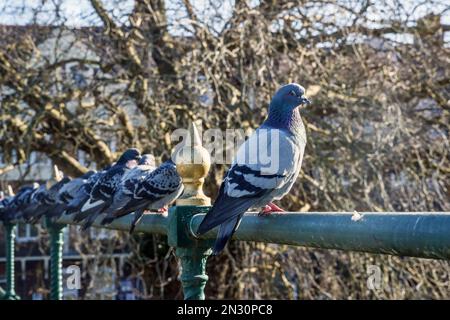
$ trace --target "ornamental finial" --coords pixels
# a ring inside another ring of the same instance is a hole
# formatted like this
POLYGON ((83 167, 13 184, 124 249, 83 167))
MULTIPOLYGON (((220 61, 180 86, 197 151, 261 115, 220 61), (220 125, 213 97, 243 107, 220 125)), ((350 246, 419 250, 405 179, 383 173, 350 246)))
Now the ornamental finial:
POLYGON ((202 142, 197 128, 193 122, 191 122, 186 136, 183 143, 179 148, 175 150, 174 158, 177 168, 177 170, 181 177, 184 185, 184 191, 182 196, 176 201, 176 205, 183 205, 206 206, 211 204, 210 198, 205 195, 203 191, 203 186, 205 178, 209 171, 211 163, 210 156, 207 150, 202 146, 202 142))

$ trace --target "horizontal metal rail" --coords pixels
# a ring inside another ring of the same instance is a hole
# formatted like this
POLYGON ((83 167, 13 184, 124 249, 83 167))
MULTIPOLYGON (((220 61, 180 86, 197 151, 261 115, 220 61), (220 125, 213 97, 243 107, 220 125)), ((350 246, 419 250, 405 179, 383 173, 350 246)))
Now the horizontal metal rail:
MULTIPOLYGON (((245 214, 233 238, 236 240, 272 243, 319 248, 344 250, 438 259, 450 259, 450 212, 411 212, 407 213, 389 212, 380 213, 370 212, 356 214, 349 212, 312 212, 304 213, 286 212, 259 218, 256 213, 249 213, 245 214)), ((156 234, 167 234, 168 218, 160 214, 145 214, 135 231, 156 234)), ((108 226, 102 226, 99 218, 93 226, 119 230, 128 230, 133 219, 133 214, 116 220, 108 226)), ((193 237, 205 214, 197 214, 192 217, 190 224, 190 233, 193 237)), ((218 230, 213 230, 199 238, 203 239, 214 239, 218 230)), ((63 216, 57 223, 75 224, 70 216, 63 216)))
MULTIPOLYGON (((345 250, 416 257, 442 259, 450 259, 450 212, 414 212, 404 213, 390 212, 378 213, 370 212, 357 214, 346 212, 339 213, 333 212, 317 212, 299 213, 287 212, 280 214, 273 214, 267 217, 259 217, 254 213, 249 213, 245 215, 234 236, 235 240, 253 241, 320 248, 345 250)), ((192 217, 190 229, 192 233, 197 229, 203 218, 204 214, 199 214, 192 217)), ((215 238, 215 230, 201 237, 205 239, 215 238)))
MULTIPOLYGON (((140 222, 135 229, 136 232, 142 232, 154 234, 167 234, 167 217, 161 214, 144 214, 140 222)), ((102 217, 100 217, 94 222, 93 227, 104 228, 116 230, 128 231, 129 230, 135 214, 131 214, 115 220, 109 225, 101 225, 102 217)), ((64 224, 77 225, 82 224, 85 222, 77 223, 73 221, 73 217, 68 215, 62 215, 56 222, 60 224, 64 224)))

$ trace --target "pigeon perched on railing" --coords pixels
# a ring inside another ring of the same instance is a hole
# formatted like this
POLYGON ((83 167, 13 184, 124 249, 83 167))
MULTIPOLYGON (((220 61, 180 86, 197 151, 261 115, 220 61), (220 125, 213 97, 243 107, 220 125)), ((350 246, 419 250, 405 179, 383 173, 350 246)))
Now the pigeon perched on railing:
POLYGON ((83 205, 80 212, 75 215, 74 220, 75 222, 79 222, 87 218, 86 223, 82 226, 82 230, 85 230, 91 226, 104 209, 110 205, 117 187, 122 179, 123 175, 136 166, 141 157, 140 152, 136 149, 132 148, 124 152, 116 163, 103 175, 99 179, 92 188, 88 201, 83 205))
POLYGON ((113 204, 104 212, 108 215, 101 221, 102 225, 106 225, 112 222, 113 220, 126 215, 132 212, 136 212, 130 229, 130 233, 134 232, 135 227, 141 218, 146 209, 151 209, 155 210, 164 208, 180 196, 183 190, 183 185, 181 182, 181 178, 176 170, 176 165, 171 159, 161 164, 157 169, 148 172, 143 176, 136 179, 130 179, 123 182, 121 186, 120 196, 115 197, 113 204))
POLYGON ((65 185, 71 181, 70 177, 65 176, 59 181, 54 184, 48 189, 47 189, 45 184, 41 185, 35 190, 31 196, 30 202, 24 210, 23 213, 23 217, 27 222, 31 223, 35 223, 41 219, 48 211, 51 208, 55 205, 57 201, 58 193, 65 185))
POLYGON ((48 208, 47 212, 45 214, 48 218, 56 219, 61 216, 66 209, 69 203, 73 200, 77 193, 80 188, 87 182, 89 178, 97 172, 91 170, 79 177, 73 179, 69 182, 63 185, 60 189, 57 194, 56 201, 54 205, 48 208))
POLYGON ((14 198, 14 196, 5 196, 3 192, 1 192, 0 197, 0 221, 6 221, 6 212, 14 198))
POLYGON ((38 208, 43 205, 45 200, 48 195, 48 191, 46 186, 45 184, 41 184, 38 188, 34 190, 30 196, 30 202, 27 206, 23 211, 22 214, 22 218, 27 222, 31 222, 33 217, 35 214, 38 208))
POLYGON ((306 135, 305 130, 298 107, 311 102, 304 96, 305 92, 303 86, 293 83, 281 87, 274 95, 270 104, 267 119, 240 147, 230 169, 228 171, 220 188, 218 196, 213 206, 208 212, 196 232, 200 235, 220 225, 214 248, 214 254, 221 252, 237 228, 244 213, 249 209, 255 207, 264 207, 259 215, 266 215, 276 211, 284 211, 270 202, 280 199, 289 192, 299 174, 306 143, 306 135))
POLYGON ((102 170, 91 175, 87 180, 76 192, 73 196, 73 198, 67 205, 64 213, 68 215, 79 212, 84 204, 89 200, 90 194, 93 187, 102 176, 109 170, 111 166, 107 166, 102 170))
POLYGON ((7 207, 5 207, 4 214, 4 221, 9 221, 22 218, 23 210, 27 207, 30 202, 32 193, 40 186, 36 182, 31 186, 25 186, 19 189, 17 193, 10 201, 7 207))

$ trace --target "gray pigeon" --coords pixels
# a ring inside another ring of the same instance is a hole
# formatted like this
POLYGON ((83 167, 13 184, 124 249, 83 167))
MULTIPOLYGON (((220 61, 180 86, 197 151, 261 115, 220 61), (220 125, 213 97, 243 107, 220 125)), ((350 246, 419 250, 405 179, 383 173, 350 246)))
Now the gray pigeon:
POLYGON ((171 159, 162 164, 156 169, 147 173, 143 176, 136 179, 126 180, 122 186, 123 190, 121 191, 124 196, 117 199, 107 211, 107 216, 102 220, 102 225, 106 225, 110 223, 115 219, 121 217, 135 211, 134 219, 130 229, 131 234, 141 218, 146 209, 152 209, 154 210, 163 208, 179 197, 183 190, 183 186, 181 182, 181 178, 176 170, 176 165, 171 159))
POLYGON ((310 103, 308 99, 304 97, 305 91, 302 86, 293 83, 281 87, 274 95, 270 104, 268 116, 264 123, 240 147, 235 158, 222 183, 217 199, 199 226, 197 233, 201 235, 218 226, 219 230, 214 247, 214 254, 220 253, 237 228, 244 213, 250 208, 259 207, 265 208, 259 213, 262 215, 283 210, 270 202, 280 199, 288 193, 299 175, 306 143, 306 134, 298 107, 310 103))
POLYGON ((72 179, 71 181, 63 185, 60 189, 57 194, 56 201, 53 206, 49 207, 45 215, 50 218, 55 219, 59 218, 62 214, 67 208, 69 204, 76 196, 78 191, 84 184, 88 182, 88 179, 96 173, 95 171, 88 171, 88 172, 77 178, 72 179))
POLYGON ((85 223, 81 229, 85 230, 91 226, 104 209, 111 204, 114 194, 123 176, 129 171, 136 166, 141 157, 140 153, 136 148, 132 148, 125 151, 114 165, 103 175, 99 179, 92 188, 88 201, 84 204, 79 213, 74 216, 74 221, 79 222, 87 218, 85 223))

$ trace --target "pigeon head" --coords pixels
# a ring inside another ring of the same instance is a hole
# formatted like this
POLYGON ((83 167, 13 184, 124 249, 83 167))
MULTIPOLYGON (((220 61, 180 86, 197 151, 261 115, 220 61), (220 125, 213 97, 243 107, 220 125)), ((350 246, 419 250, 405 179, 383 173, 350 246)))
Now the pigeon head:
POLYGON ((270 104, 269 109, 268 117, 264 124, 268 126, 287 130, 295 134, 301 133, 302 123, 298 107, 306 104, 310 104, 310 101, 304 96, 305 90, 303 87, 295 83, 291 83, 283 86, 275 93, 270 104))
POLYGON ((116 164, 119 165, 125 165, 128 167, 132 167, 136 166, 138 162, 141 158, 141 154, 140 154, 139 150, 138 150, 134 148, 130 148, 123 153, 119 159, 116 164))
POLYGON ((140 159, 138 164, 141 165, 155 166, 155 159, 153 155, 151 154, 146 154, 142 155, 141 159, 140 159))
POLYGON ((305 96, 305 88, 295 83, 290 83, 279 88, 272 98, 271 105, 270 103, 270 108, 276 108, 281 110, 287 112, 291 111, 297 107, 307 104, 310 104, 310 102, 305 96))
POLYGON ((78 178, 83 179, 87 179, 91 177, 92 175, 96 173, 96 171, 92 170, 91 170, 87 172, 78 178))

